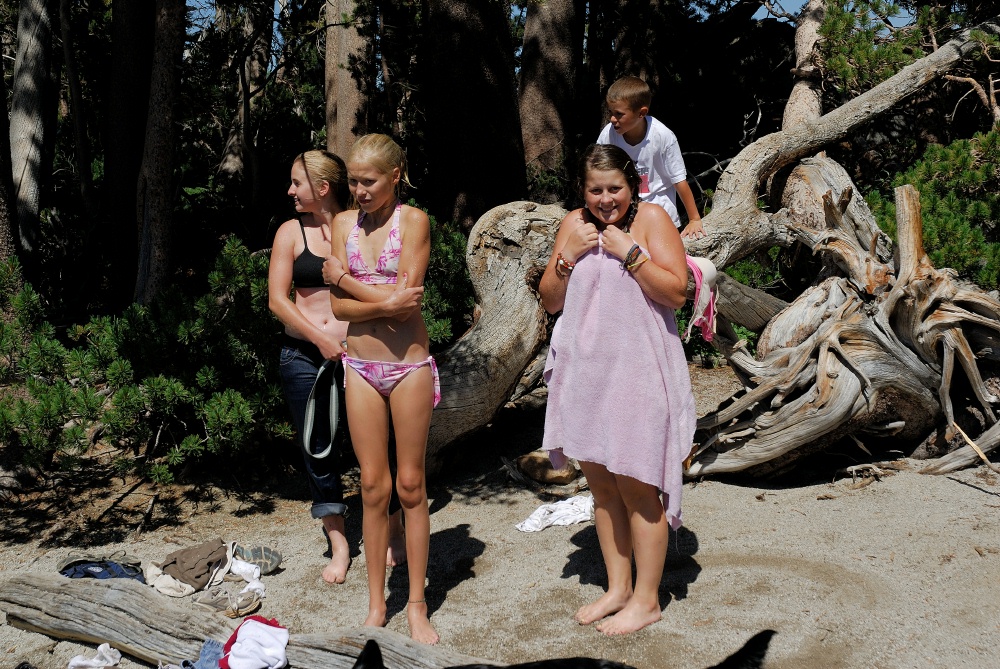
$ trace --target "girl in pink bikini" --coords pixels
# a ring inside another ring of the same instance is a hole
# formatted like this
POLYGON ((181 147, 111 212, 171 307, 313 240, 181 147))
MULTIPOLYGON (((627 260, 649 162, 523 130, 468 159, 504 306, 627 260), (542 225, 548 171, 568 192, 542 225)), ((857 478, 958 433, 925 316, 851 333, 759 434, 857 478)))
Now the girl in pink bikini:
POLYGON ((403 507, 409 584, 407 617, 412 639, 433 645, 440 639, 429 621, 424 592, 430 533, 429 511, 425 482, 425 452, 432 411, 440 398, 437 368, 429 352, 429 339, 420 309, 430 250, 430 225, 425 212, 399 202, 400 182, 408 183, 405 154, 390 137, 373 133, 357 140, 348 157, 348 184, 359 209, 343 212, 334 221, 332 256, 324 265, 323 276, 330 285, 332 310, 338 319, 348 322, 347 351, 344 357, 347 416, 352 442, 360 466, 363 513, 362 527, 369 588, 369 609, 365 626, 386 625, 385 575, 389 529, 387 513, 392 485, 388 459, 389 415, 395 432, 397 465, 396 490, 403 507))

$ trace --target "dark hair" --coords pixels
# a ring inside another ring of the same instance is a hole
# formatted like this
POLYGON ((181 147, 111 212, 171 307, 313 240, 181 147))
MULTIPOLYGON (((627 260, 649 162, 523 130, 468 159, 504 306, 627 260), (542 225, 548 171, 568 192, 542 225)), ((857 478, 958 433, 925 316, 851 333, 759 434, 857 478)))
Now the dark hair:
MULTIPOLYGON (((641 179, 638 173, 635 163, 625 151, 617 146, 604 144, 592 144, 584 150, 578 165, 577 183, 580 196, 585 199, 585 191, 587 175, 591 171, 617 171, 622 173, 631 192, 631 204, 629 214, 629 219, 623 229, 628 230, 637 211, 640 195, 640 189, 641 179)), ((589 211, 587 215, 589 220, 589 211)))

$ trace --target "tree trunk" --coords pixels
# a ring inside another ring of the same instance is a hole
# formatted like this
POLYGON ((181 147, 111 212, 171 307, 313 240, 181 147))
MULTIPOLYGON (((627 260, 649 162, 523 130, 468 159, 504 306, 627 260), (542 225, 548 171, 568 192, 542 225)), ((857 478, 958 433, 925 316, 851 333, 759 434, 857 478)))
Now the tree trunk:
POLYGON ((346 158, 356 138, 368 132, 364 116, 364 104, 359 83, 359 75, 351 63, 362 56, 364 46, 354 21, 356 3, 352 0, 325 0, 326 26, 325 77, 327 149, 339 156, 346 158))
POLYGON ((139 304, 149 304, 164 287, 168 275, 171 238, 170 233, 173 218, 174 160, 174 106, 179 88, 179 66, 183 50, 186 6, 184 0, 156 0, 156 30, 154 42, 154 57, 145 149, 139 175, 137 195, 137 215, 141 223, 139 263, 134 298, 139 304))
POLYGON ((80 189, 80 196, 84 206, 84 211, 89 215, 93 215, 97 210, 93 197, 93 186, 91 158, 87 129, 85 106, 76 65, 76 57, 73 50, 72 13, 70 0, 60 0, 59 8, 60 14, 60 29, 63 46, 67 85, 69 92, 70 115, 73 128, 75 155, 75 167, 80 189))
POLYGON ((235 64, 231 63, 226 72, 235 71, 238 75, 236 83, 237 95, 236 115, 223 150, 218 169, 220 176, 237 180, 245 202, 249 202, 249 210, 256 210, 261 190, 256 147, 253 138, 255 134, 253 121, 254 99, 262 93, 267 80, 267 67, 271 57, 271 46, 273 35, 273 7, 249 3, 241 11, 237 28, 242 32, 241 51, 234 56, 235 64))
POLYGON ((795 82, 784 109, 782 128, 787 130, 818 119, 822 115, 821 92, 821 73, 814 63, 816 45, 819 40, 819 27, 825 16, 826 0, 810 0, 800 14, 795 35, 795 66, 793 73, 795 82))
POLYGON ((576 0, 540 0, 528 4, 521 58, 519 97, 522 136, 526 163, 541 170, 562 170, 573 162, 567 150, 572 144, 574 125, 573 105, 577 98, 575 84, 578 68, 582 62, 582 44, 578 36, 582 34, 582 8, 576 0))
POLYGON ((486 425, 511 396, 524 371, 546 340, 547 316, 537 296, 537 284, 551 251, 551 245, 565 212, 558 206, 516 202, 487 211, 471 231, 467 248, 467 261, 476 297, 476 320, 472 328, 446 352, 437 356, 443 398, 433 414, 427 451, 428 470, 433 472, 440 467, 442 448, 486 425))
POLYGON ((106 168, 105 209, 109 214, 108 225, 97 227, 105 262, 109 268, 110 300, 112 306, 123 308, 132 298, 138 258, 139 220, 137 213, 137 177, 141 167, 149 106, 155 15, 153 2, 134 2, 130 0, 112 0, 111 74, 106 94, 106 122, 103 129, 106 168))
MULTIPOLYGON (((106 643, 128 655, 151 664, 177 664, 198 657, 204 640, 209 637, 225 643, 239 623, 197 608, 187 599, 170 598, 132 579, 68 579, 62 576, 23 573, 7 578, 0 589, 0 608, 6 613, 7 623, 15 627, 59 639, 95 644, 106 643)), ((298 669, 351 669, 367 639, 375 639, 379 644, 388 666, 413 667, 420 669, 436 669, 484 661, 442 647, 419 644, 402 635, 384 629, 367 627, 358 629, 341 629, 322 634, 291 634, 285 650, 289 665, 298 669)))
MULTIPOLYGON (((16 228, 16 222, 14 217, 16 210, 12 196, 13 192, 11 160, 9 118, 7 114, 0 114, 0 263, 4 263, 17 258, 17 246, 15 238, 16 228)), ((0 99, 7 99, 7 91, 5 78, 0 75, 0 99)))
POLYGON ((49 131, 45 107, 51 58, 52 34, 50 9, 47 0, 21 0, 18 16, 17 45, 12 82, 10 125, 11 158, 18 227, 21 247, 28 253, 35 251, 40 240, 39 218, 42 181, 47 171, 44 164, 46 135, 49 131))
POLYGON ((420 59, 425 85, 421 93, 426 116, 448 121, 429 125, 426 134, 428 174, 448 176, 449 188, 435 188, 428 184, 417 184, 423 188, 419 195, 436 215, 470 229, 479 217, 488 210, 509 200, 511 194, 523 194, 526 189, 524 162, 508 21, 500 3, 465 0, 428 0, 426 34, 434 37, 425 41, 425 52, 420 59))

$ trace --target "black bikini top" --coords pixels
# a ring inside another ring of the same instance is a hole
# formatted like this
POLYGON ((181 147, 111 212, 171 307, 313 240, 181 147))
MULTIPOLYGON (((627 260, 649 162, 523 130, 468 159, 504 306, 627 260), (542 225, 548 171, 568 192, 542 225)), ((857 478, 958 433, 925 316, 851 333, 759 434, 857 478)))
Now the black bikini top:
POLYGON ((326 286, 322 276, 322 270, 324 259, 311 252, 306 241, 304 227, 300 221, 300 228, 303 237, 304 249, 293 261, 293 282, 296 288, 313 288, 326 286))

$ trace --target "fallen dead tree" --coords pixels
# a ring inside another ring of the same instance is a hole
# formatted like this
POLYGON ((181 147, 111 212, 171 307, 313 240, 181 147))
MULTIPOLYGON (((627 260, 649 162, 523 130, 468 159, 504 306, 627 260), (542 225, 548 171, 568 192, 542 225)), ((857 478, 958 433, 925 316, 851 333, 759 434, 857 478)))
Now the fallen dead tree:
MULTIPOLYGON (((128 655, 155 665, 160 662, 174 664, 198 658, 203 641, 210 637, 225 642, 239 623, 199 609, 186 599, 173 599, 131 579, 68 579, 64 577, 35 574, 17 574, 3 581, 0 590, 0 609, 6 613, 7 623, 15 627, 59 639, 97 644, 106 643, 128 655)), ((388 665, 433 669, 484 661, 440 647, 423 645, 388 629, 366 628, 336 630, 323 634, 290 634, 286 652, 289 664, 297 669, 350 669, 368 639, 376 639, 388 665)))
POLYGON ((529 277, 547 263, 558 225, 566 213, 560 206, 515 202, 494 208, 482 216, 471 231, 467 247, 467 262, 476 297, 476 311, 473 327, 445 352, 436 356, 440 374, 442 398, 433 415, 427 450, 428 470, 440 468, 440 450, 458 439, 486 425, 507 401, 547 338, 547 317, 529 277))
MULTIPOLYGON (((710 258, 720 270, 756 251, 802 244, 823 258, 824 269, 816 283, 790 305, 725 278, 720 286, 720 345, 749 390, 700 422, 700 441, 689 475, 739 471, 765 475, 787 470, 795 460, 847 438, 864 447, 865 436, 893 437, 910 451, 934 441, 925 455, 951 449, 952 420, 966 420, 969 434, 979 435, 994 422, 995 372, 1000 342, 993 324, 998 314, 995 298, 928 264, 920 244, 919 213, 913 212, 899 226, 909 228, 910 241, 899 240, 903 261, 897 268, 890 240, 880 232, 846 173, 833 160, 810 156, 862 126, 952 70, 981 45, 969 29, 874 88, 822 116, 817 90, 804 65, 786 110, 785 127, 750 144, 729 163, 717 186, 711 212, 703 219, 707 236, 686 243, 688 254, 710 258), (740 349, 728 321, 763 332, 756 360, 740 349), (956 370, 975 396, 955 410, 956 370), (770 213, 757 206, 765 184, 782 208, 770 213)), ((549 255, 562 209, 518 202, 488 211, 472 230, 468 248, 470 274, 476 286, 479 317, 472 331, 439 358, 444 398, 434 415, 428 449, 429 468, 440 466, 440 453, 451 443, 488 423, 518 387, 520 393, 538 377, 546 320, 532 285, 549 255)), ((797 61, 808 64, 824 3, 813 0, 802 13, 796 39, 797 61)), ((946 466, 970 465, 977 456, 968 446, 946 466)), ((989 35, 1000 35, 1000 16, 975 27, 989 35)), ((995 447, 991 431, 976 438, 984 452, 995 447)))
MULTIPOLYGON (((899 268, 895 270, 863 205, 853 217, 848 211, 852 196, 849 185, 824 193, 825 225, 817 229, 803 223, 790 225, 794 234, 814 251, 832 254, 848 276, 829 276, 809 289, 773 320, 760 338, 756 359, 738 346, 728 346, 730 364, 749 386, 726 405, 699 421, 700 443, 688 472, 691 476, 748 470, 756 475, 786 472, 796 460, 848 437, 865 450, 865 437, 894 437, 898 442, 917 444, 940 425, 947 426, 940 438, 951 439, 955 415, 951 390, 957 361, 985 419, 994 424, 997 377, 994 354, 973 353, 987 351, 1000 332, 1000 302, 975 287, 958 281, 951 272, 932 268, 922 247, 918 195, 912 187, 896 189, 899 268), (982 363, 988 370, 985 378, 979 367, 982 363)), ((828 185, 832 164, 818 158, 799 167, 795 176, 818 187, 828 185)), ((998 445, 996 436, 978 443, 984 453, 998 445)))

